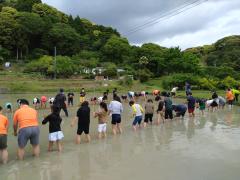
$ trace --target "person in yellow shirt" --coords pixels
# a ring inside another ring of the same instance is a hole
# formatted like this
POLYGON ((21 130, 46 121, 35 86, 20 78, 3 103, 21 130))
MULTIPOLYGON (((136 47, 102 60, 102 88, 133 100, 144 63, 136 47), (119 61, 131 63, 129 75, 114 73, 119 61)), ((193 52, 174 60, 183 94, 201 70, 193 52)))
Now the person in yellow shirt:
POLYGON ((231 89, 232 92, 234 96, 234 99, 237 103, 238 101, 238 97, 240 93, 240 91, 236 89, 231 89))
POLYGON ((3 163, 4 164, 6 164, 8 160, 7 142, 7 135, 9 123, 8 118, 6 116, 2 115, 2 111, 3 109, 0 105, 0 156, 3 163))
POLYGON ((143 109, 141 105, 137 104, 133 101, 130 101, 129 104, 132 108, 132 110, 134 118, 132 125, 133 126, 133 130, 136 131, 138 126, 139 128, 141 127, 141 123, 144 110, 143 109))
POLYGON ((82 88, 80 94, 80 104, 82 104, 85 100, 86 93, 84 88, 82 88))

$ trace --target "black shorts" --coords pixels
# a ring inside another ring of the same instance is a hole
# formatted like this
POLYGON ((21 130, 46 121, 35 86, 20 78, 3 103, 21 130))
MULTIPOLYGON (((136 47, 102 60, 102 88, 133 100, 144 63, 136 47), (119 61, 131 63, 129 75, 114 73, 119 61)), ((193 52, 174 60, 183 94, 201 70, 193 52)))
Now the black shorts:
POLYGON ((84 132, 85 134, 89 134, 89 125, 91 124, 78 124, 77 134, 80 135, 84 132))
POLYGON ((3 150, 7 148, 7 135, 3 134, 1 134, 0 137, 0 150, 3 150))
POLYGON ((112 114, 112 125, 120 124, 121 122, 121 115, 119 114, 112 114))
POLYGON ((165 119, 173 119, 173 114, 172 110, 167 110, 166 108, 165 113, 165 119))
POLYGON ((144 122, 147 123, 150 121, 151 122, 152 122, 153 116, 153 114, 145 114, 144 122))

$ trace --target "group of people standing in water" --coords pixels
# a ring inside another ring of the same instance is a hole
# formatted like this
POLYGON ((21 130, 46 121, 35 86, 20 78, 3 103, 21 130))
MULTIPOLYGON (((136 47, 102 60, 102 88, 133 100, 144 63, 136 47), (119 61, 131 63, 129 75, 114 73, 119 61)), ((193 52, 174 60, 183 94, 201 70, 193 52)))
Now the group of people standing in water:
MULTIPOLYGON (((77 124, 76 138, 75 139, 76 144, 81 144, 81 136, 84 132, 87 142, 91 140, 89 132, 91 112, 89 104, 99 104, 99 110, 93 112, 93 117, 98 119, 98 125, 97 130, 99 139, 107 137, 107 123, 110 115, 111 118, 112 132, 113 135, 122 134, 121 120, 122 122, 122 114, 124 110, 122 102, 128 102, 130 108, 133 116, 132 127, 134 131, 136 131, 143 126, 151 125, 154 123, 153 118, 154 114, 157 114, 156 124, 163 123, 168 120, 172 120, 174 116, 178 118, 183 118, 188 110, 190 118, 195 116, 195 109, 198 108, 203 115, 206 108, 213 111, 219 108, 224 108, 225 104, 228 103, 230 108, 232 107, 235 97, 232 89, 228 89, 226 93, 226 99, 213 92, 211 99, 199 99, 193 97, 190 86, 187 84, 186 93, 186 102, 181 104, 173 104, 172 97, 173 99, 176 95, 178 87, 174 87, 170 93, 166 92, 160 92, 160 90, 155 90, 151 93, 143 91, 137 93, 130 91, 125 95, 119 96, 116 87, 113 91, 113 96, 109 102, 109 90, 105 91, 101 97, 92 97, 89 102, 85 100, 86 94, 84 87, 81 89, 80 96, 80 106, 76 113, 75 117, 71 122, 71 127, 73 127, 77 124), (139 98, 142 98, 144 105, 139 104, 139 98), (157 109, 155 110, 154 101, 158 103, 157 109)), ((13 119, 13 125, 14 135, 18 137, 17 141, 18 145, 17 155, 20 160, 24 159, 25 147, 29 140, 32 146, 34 156, 39 156, 40 151, 39 140, 40 130, 38 121, 37 108, 35 105, 38 100, 34 98, 33 103, 35 109, 29 106, 29 102, 25 99, 17 99, 18 109, 14 112, 13 119)), ((73 106, 74 92, 69 92, 66 97, 62 88, 59 92, 53 99, 53 97, 48 100, 46 96, 42 96, 39 102, 42 108, 46 108, 47 101, 49 102, 51 109, 51 113, 43 119, 42 124, 44 125, 49 123, 49 132, 48 141, 49 139, 48 151, 52 151, 55 142, 60 153, 63 149, 62 140, 64 137, 61 127, 62 117, 59 115, 62 109, 68 118, 68 113, 67 106, 73 106)), ((7 163, 8 159, 7 142, 7 138, 9 122, 7 117, 2 114, 3 109, 0 105, 0 156, 3 163, 7 163)), ((12 107, 11 103, 7 103, 5 107, 7 111, 12 111, 12 107)))

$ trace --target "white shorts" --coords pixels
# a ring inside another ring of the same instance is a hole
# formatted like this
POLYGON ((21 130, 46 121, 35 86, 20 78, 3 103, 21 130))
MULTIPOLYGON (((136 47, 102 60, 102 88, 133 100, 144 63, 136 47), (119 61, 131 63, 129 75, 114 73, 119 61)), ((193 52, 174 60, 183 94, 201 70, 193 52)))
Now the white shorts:
POLYGON ((107 128, 107 124, 105 123, 103 124, 98 124, 98 131, 99 133, 106 132, 107 128))
POLYGON ((64 136, 62 131, 57 131, 59 132, 54 132, 49 134, 49 141, 55 141, 63 139, 64 136))

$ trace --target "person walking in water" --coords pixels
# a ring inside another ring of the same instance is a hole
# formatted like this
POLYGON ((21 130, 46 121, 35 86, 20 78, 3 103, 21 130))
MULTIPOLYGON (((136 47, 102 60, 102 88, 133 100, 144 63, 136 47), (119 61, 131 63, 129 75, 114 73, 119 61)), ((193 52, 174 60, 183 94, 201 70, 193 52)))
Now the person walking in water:
POLYGON ((172 120, 173 118, 173 114, 172 103, 172 99, 171 99, 169 94, 166 94, 164 98, 165 112, 165 120, 169 120, 168 119, 172 120))
POLYGON ((68 96, 68 106, 71 106, 69 105, 73 106, 73 102, 74 94, 73 92, 69 92, 67 96, 68 96))
POLYGON ((119 101, 120 99, 116 94, 113 98, 113 101, 110 102, 109 106, 108 110, 109 108, 109 114, 111 114, 112 118, 112 129, 113 135, 116 135, 118 133, 122 134, 121 121, 121 114, 123 111, 123 107, 121 102, 119 101))
POLYGON ((230 88, 228 88, 226 93, 226 97, 228 105, 229 105, 229 109, 232 109, 233 106, 234 96, 230 88))
POLYGON ((48 151, 52 151, 54 142, 56 142, 57 147, 59 152, 63 151, 62 150, 62 142, 61 142, 64 136, 62 131, 61 130, 61 125, 62 119, 59 114, 59 108, 55 106, 52 106, 51 108, 52 112, 51 114, 44 118, 44 120, 42 122, 43 125, 47 124, 49 121, 49 142, 48 151))
POLYGON ((25 152, 25 147, 27 143, 29 139, 33 149, 33 155, 37 157, 39 156, 40 151, 39 142, 39 138, 40 130, 38 124, 38 122, 37 111, 29 106, 29 102, 25 99, 21 99, 20 102, 20 107, 14 114, 13 120, 14 134, 16 136, 18 136, 18 158, 19 160, 23 160, 25 152))
POLYGON ((42 108, 46 109, 47 97, 45 96, 41 96, 41 108, 42 108))
POLYGON ((8 160, 7 142, 7 138, 9 122, 7 117, 3 115, 2 116, 2 112, 3 108, 0 106, 0 157, 2 161, 3 164, 6 164, 8 160))
POLYGON ((80 144, 81 142, 81 136, 84 131, 86 138, 87 142, 90 142, 89 128, 90 124, 90 112, 89 103, 86 101, 84 101, 81 105, 81 106, 78 110, 75 118, 71 123, 71 127, 73 127, 78 121, 78 126, 76 138, 76 144, 80 144))
POLYGON ((190 117, 194 117, 195 115, 194 110, 195 112, 195 109, 196 99, 193 97, 191 92, 189 92, 188 95, 187 100, 188 108, 188 112, 190 117))
POLYGON ((154 105, 152 99, 148 99, 147 103, 145 105, 145 114, 144 123, 144 127, 146 127, 149 122, 151 126, 152 125, 152 121, 154 112, 154 105))
POLYGON ((136 129, 139 128, 141 127, 141 123, 144 110, 143 109, 141 105, 137 104, 133 101, 130 101, 129 104, 131 108, 132 106, 132 110, 134 119, 132 125, 134 131, 138 130, 136 129))
POLYGON ((86 93, 84 88, 82 88, 80 94, 80 104, 84 102, 85 100, 86 93))
POLYGON ((61 88, 59 92, 54 99, 53 105, 59 108, 59 115, 61 111, 62 108, 65 113, 66 117, 68 117, 68 113, 67 106, 66 97, 64 93, 64 90, 61 88))
POLYGON ((98 112, 94 112, 94 117, 98 117, 98 130, 99 136, 98 134, 99 139, 104 138, 108 135, 106 133, 107 129, 107 126, 108 112, 107 104, 105 102, 101 102, 100 105, 100 110, 98 112))
POLYGON ((157 111, 158 116, 157 121, 157 125, 159 125, 162 121, 164 124, 164 109, 165 111, 164 106, 164 102, 160 96, 159 95, 159 99, 160 97, 157 111))
POLYGON ((191 86, 187 81, 185 84, 185 88, 186 96, 190 95, 188 94, 191 93, 191 86))

